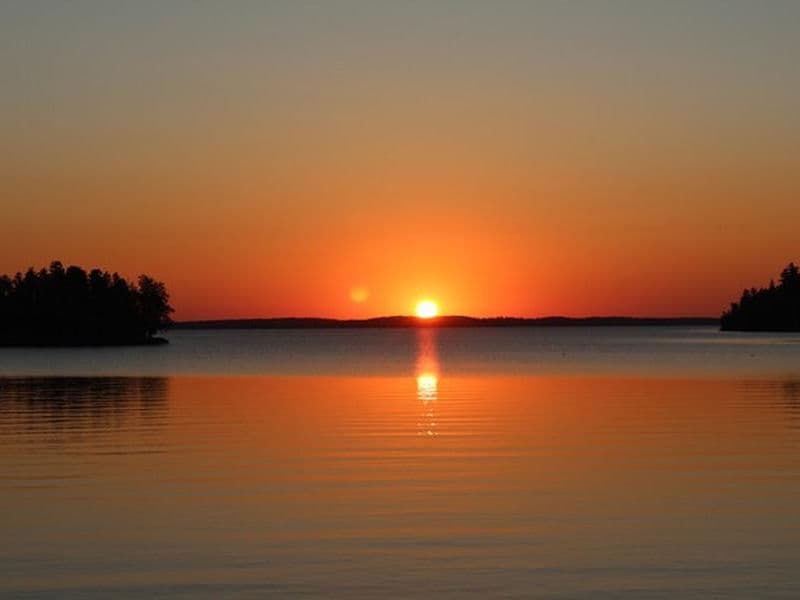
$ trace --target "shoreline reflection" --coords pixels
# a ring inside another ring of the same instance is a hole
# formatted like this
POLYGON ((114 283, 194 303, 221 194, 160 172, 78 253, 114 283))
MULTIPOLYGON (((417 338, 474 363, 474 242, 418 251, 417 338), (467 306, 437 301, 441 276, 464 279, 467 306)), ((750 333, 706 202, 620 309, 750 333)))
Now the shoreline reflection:
POLYGON ((169 391, 169 379, 161 377, 0 377, 0 417, 5 420, 11 419, 28 428, 48 427, 55 431, 70 431, 97 432, 129 426, 132 419, 151 421, 163 416, 166 410, 169 391))

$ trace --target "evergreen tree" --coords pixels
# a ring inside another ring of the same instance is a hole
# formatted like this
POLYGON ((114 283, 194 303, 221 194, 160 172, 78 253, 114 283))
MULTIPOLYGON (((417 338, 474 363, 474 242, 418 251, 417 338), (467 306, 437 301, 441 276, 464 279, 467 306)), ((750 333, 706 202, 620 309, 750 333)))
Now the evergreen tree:
POLYGON ((732 303, 729 309, 721 315, 721 330, 757 331, 800 331, 800 268, 791 262, 780 274, 780 282, 776 285, 773 280, 767 288, 744 290, 738 303, 732 303))
POLYGON ((145 275, 140 276, 137 284, 132 284, 118 274, 95 269, 88 273, 80 267, 73 265, 65 268, 61 262, 53 261, 48 268, 37 271, 31 268, 12 277, 0 276, 0 345, 19 345, 127 344, 147 342, 171 324, 170 316, 173 310, 169 303, 169 296, 165 284, 145 275))

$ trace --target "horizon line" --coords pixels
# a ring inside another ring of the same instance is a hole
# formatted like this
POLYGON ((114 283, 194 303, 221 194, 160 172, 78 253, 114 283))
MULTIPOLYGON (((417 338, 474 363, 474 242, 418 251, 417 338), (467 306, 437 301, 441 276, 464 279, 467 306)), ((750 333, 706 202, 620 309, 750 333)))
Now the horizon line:
MULTIPOLYGON (((448 318, 487 319, 523 319, 528 320, 558 318, 569 319, 621 318, 630 319, 675 319, 688 318, 716 319, 720 317, 705 315, 681 315, 675 316, 653 315, 600 314, 578 316, 562 314, 549 314, 537 316, 503 315, 477 316, 455 313, 453 314, 445 314, 427 318, 429 320, 448 318)), ((414 314, 386 314, 364 317, 337 317, 313 315, 301 315, 222 317, 191 319, 191 321, 226 320, 265 320, 288 319, 320 319, 341 321, 383 319, 388 318, 409 318, 426 320, 414 314)))
POLYGON ((477 317, 466 315, 451 314, 425 318, 414 315, 386 315, 356 318, 348 318, 313 316, 230 317, 176 320, 173 325, 183 325, 253 323, 297 323, 301 322, 339 324, 367 324, 377 322, 401 322, 410 324, 431 325, 447 323, 452 321, 478 323, 517 323, 522 324, 552 321, 567 322, 595 322, 599 321, 644 322, 719 322, 720 317, 690 315, 680 316, 643 316, 621 315, 598 315, 582 316, 550 315, 535 317, 505 316, 477 317))

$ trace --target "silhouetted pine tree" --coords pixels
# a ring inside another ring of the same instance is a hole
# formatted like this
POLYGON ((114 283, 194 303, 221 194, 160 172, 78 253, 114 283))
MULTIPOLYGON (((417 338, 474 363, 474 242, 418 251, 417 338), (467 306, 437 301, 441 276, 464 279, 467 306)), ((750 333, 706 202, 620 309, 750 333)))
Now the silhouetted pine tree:
POLYGON ((800 268, 791 262, 781 273, 780 282, 776 285, 773 280, 767 288, 744 290, 738 303, 732 303, 730 308, 721 315, 721 330, 757 331, 800 331, 800 268))
POLYGON ((0 345, 53 345, 142 343, 151 340, 157 332, 166 328, 171 324, 170 316, 173 310, 169 303, 169 295, 164 284, 144 275, 139 278, 138 285, 130 283, 116 273, 112 274, 95 268, 88 274, 79 266, 64 267, 60 261, 53 261, 49 268, 37 271, 31 268, 24 274, 18 273, 12 278, 5 275, 0 276, 0 345))

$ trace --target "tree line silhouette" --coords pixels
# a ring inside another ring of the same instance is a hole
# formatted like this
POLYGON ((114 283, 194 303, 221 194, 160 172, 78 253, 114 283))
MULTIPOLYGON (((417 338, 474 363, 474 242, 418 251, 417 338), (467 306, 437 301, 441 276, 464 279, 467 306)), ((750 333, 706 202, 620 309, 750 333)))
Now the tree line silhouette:
POLYGON ((721 320, 721 330, 756 331, 800 331, 800 268, 791 262, 781 273, 779 282, 776 286, 774 279, 767 288, 753 288, 744 290, 738 303, 732 303, 730 309, 722 313, 721 320))
POLYGON ((169 295, 164 284, 146 275, 141 275, 136 283, 129 282, 118 274, 96 269, 87 272, 79 266, 65 267, 60 261, 53 261, 48 269, 35 270, 31 268, 12 277, 0 275, 0 345, 89 345, 155 343, 161 339, 153 337, 172 323, 170 316, 173 310, 169 303, 169 295))

